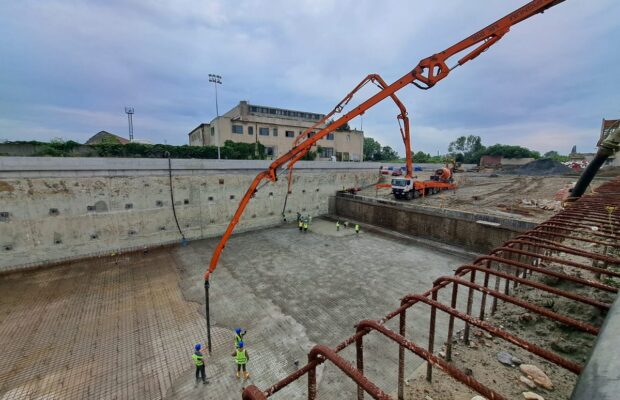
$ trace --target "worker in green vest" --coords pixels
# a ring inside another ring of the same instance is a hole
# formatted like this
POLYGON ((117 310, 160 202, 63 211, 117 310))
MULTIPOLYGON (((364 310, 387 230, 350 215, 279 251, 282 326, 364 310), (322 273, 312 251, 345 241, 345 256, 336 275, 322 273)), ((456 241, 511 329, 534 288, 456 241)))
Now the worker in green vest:
POLYGON ((204 358, 204 354, 201 349, 202 348, 201 344, 195 344, 195 351, 192 356, 196 369, 195 375, 196 379, 196 384, 201 375, 203 384, 207 384, 205 369, 204 358))
POLYGON ((237 363, 237 368, 236 377, 239 378, 242 369, 244 374, 244 379, 249 379, 249 374, 246 369, 246 365, 249 360, 249 356, 247 351, 244 347, 243 341, 240 341, 238 347, 232 355, 235 359, 236 365, 237 363))
POLYGON ((338 232, 340 228, 340 224, 339 219, 336 223, 336 228, 338 232))
POLYGON ((299 231, 301 232, 303 229, 303 225, 304 223, 302 219, 300 219, 298 223, 299 231))
POLYGON ((309 225, 308 221, 304 221, 303 224, 303 229, 305 233, 308 229, 308 225, 309 225))
POLYGON ((355 224, 355 230, 356 234, 359 234, 360 228, 359 224, 355 224))

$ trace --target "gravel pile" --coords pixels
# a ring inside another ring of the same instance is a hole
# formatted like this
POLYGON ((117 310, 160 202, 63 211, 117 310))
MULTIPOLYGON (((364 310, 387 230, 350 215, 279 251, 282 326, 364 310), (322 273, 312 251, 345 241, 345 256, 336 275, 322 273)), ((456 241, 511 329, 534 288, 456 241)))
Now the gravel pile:
POLYGON ((510 171, 506 171, 506 173, 520 175, 540 176, 555 175, 561 175, 575 173, 572 169, 558 162, 551 159, 538 159, 514 169, 510 171))

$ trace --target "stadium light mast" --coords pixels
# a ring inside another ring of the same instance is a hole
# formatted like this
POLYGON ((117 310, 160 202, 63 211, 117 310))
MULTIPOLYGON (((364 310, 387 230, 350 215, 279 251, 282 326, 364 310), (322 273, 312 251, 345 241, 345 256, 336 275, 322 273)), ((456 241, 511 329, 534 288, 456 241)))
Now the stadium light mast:
POLYGON ((133 120, 134 108, 132 107, 125 107, 125 113, 126 113, 128 117, 128 121, 129 137, 130 142, 133 142, 133 120))
POLYGON ((220 159, 220 140, 219 119, 219 114, 218 101, 217 88, 218 84, 222 84, 222 76, 214 74, 209 74, 209 82, 214 82, 215 92, 216 115, 217 144, 218 160, 220 159))

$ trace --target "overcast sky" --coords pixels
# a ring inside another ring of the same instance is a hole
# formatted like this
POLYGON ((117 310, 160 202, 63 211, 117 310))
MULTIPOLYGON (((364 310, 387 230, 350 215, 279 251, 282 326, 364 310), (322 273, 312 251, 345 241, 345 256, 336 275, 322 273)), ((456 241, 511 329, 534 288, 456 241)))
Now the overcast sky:
MULTIPOLYGON (((208 73, 223 75, 223 85, 219 88, 220 112, 226 111, 243 99, 255 104, 326 113, 368 73, 379 73, 390 83, 412 69, 419 60, 444 49, 524 4, 526 0, 456 0, 426 1, 410 0, 378 2, 370 0, 226 1, 53 0, 37 1, 0 1, 0 140, 47 140, 56 137, 83 142, 100 129, 127 136, 126 104, 135 107, 134 137, 169 144, 188 144, 187 133, 201 122, 209 122, 215 115, 214 87, 208 83, 208 73)), ((411 119, 414 151, 446 153, 448 143, 460 135, 479 134, 485 145, 499 143, 523 145, 543 152, 554 149, 566 154, 575 143, 580 151, 593 151, 602 119, 620 118, 620 23, 620 2, 616 0, 568 0, 517 25, 485 54, 457 69, 430 90, 424 92, 410 85, 398 93, 408 108, 411 119)), ((354 128, 362 125, 366 134, 403 154, 394 105, 385 101, 351 123, 354 128)), ((361 92, 360 101, 375 92, 370 88, 361 92)))

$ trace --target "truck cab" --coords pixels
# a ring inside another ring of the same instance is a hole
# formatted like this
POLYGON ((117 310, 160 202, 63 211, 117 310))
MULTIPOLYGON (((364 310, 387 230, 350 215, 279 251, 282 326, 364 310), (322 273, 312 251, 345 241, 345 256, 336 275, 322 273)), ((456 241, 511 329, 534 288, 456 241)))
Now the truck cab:
POLYGON ((391 183, 392 187, 392 193, 396 199, 413 199, 415 194, 414 187, 414 181, 412 178, 408 178, 396 178, 392 179, 391 183))

